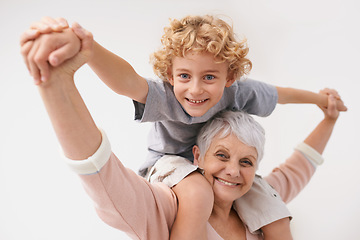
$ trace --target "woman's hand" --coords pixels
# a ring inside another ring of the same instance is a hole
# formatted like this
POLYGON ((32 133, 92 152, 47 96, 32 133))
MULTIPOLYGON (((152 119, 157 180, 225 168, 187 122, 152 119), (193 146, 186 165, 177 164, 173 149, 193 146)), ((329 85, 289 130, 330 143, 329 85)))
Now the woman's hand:
POLYGON ((40 84, 40 83, 48 80, 50 76, 50 66, 58 66, 78 53, 80 49, 85 49, 87 53, 87 61, 91 55, 93 43, 92 44, 93 39, 92 34, 84 29, 79 24, 74 23, 72 28, 70 29, 66 20, 62 18, 55 19, 48 17, 44 17, 41 21, 33 23, 28 30, 23 33, 20 39, 21 51, 26 65, 31 75, 33 76, 35 84, 40 84), (37 38, 45 38, 40 41, 35 44, 37 38), (70 34, 72 29, 75 34, 70 34), (81 39, 81 46, 80 48, 79 41, 81 39))
POLYGON ((60 32, 54 32, 47 34, 41 34, 34 40, 24 41, 30 38, 30 36, 36 36, 38 33, 31 30, 26 31, 23 35, 20 42, 22 55, 31 75, 33 76, 35 84, 37 85, 48 80, 50 77, 50 68, 52 67, 61 66, 63 73, 73 74, 80 66, 87 62, 90 57, 91 57, 93 45, 93 39, 92 34, 84 29, 79 24, 74 23, 72 28, 67 28, 60 32), (66 60, 73 58, 70 62, 66 60))
MULTIPOLYGON (((347 111, 347 108, 341 98, 337 91, 334 89, 325 88, 319 91, 320 96, 321 95, 323 95, 327 96, 332 95, 334 97, 336 109, 337 109, 339 113, 339 111, 344 112, 342 111, 347 111)), ((324 107, 318 105, 324 112, 324 109, 329 107, 328 105, 324 108, 324 107)), ((327 102, 328 103, 329 103, 329 98, 327 102)))
POLYGON ((321 107, 319 106, 322 111, 323 111, 325 116, 325 120, 335 121, 338 119, 339 115, 339 108, 338 104, 342 105, 340 106, 345 106, 340 96, 336 90, 332 89, 325 88, 318 93, 326 95, 328 96, 328 104, 326 108, 325 107, 321 107))

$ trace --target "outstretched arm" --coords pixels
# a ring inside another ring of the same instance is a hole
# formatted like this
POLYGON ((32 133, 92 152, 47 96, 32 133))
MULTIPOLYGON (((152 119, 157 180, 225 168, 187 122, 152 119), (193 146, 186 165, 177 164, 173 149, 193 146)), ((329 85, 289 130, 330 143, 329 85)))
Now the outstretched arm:
MULTIPOLYGON (((320 154, 322 154, 329 140, 336 122, 339 116, 339 112, 336 105, 337 103, 335 95, 331 94, 328 97, 328 108, 320 107, 324 114, 324 118, 317 126, 309 135, 303 142, 310 146, 320 154)), ((325 90, 319 91, 324 95, 329 91, 325 90)))
MULTIPOLYGON (((74 72, 84 63, 90 54, 89 47, 92 43, 80 28, 74 28, 75 33, 81 38, 83 47, 77 55, 57 67, 49 66, 50 76, 48 80, 37 85, 56 134, 71 168, 79 174, 87 192, 94 202, 98 214, 103 221, 116 228, 127 233, 131 238, 142 239, 169 239, 169 234, 177 213, 177 199, 175 194, 166 186, 154 184, 149 184, 146 180, 124 166, 111 151, 110 144, 105 135, 101 134, 93 120, 74 83, 74 72)), ((32 50, 36 53, 40 46, 48 44, 46 35, 42 35, 34 41, 32 50)), ((54 35, 52 39, 57 37, 61 39, 63 35, 54 35)), ((31 62, 35 60, 29 57, 27 61, 31 62)))
MULTIPOLYGON (((292 88, 275 87, 277 88, 278 96, 278 103, 282 104, 293 103, 310 103, 315 104, 322 108, 328 106, 328 96, 330 89, 325 89, 319 93, 315 93, 310 91, 292 88)), ((336 104, 337 110, 342 111, 347 111, 347 109, 337 92, 333 90, 331 90, 336 100, 336 104)))
MULTIPOLYGON (((117 93, 128 97, 141 103, 145 103, 148 91, 148 86, 146 80, 135 72, 131 65, 123 59, 107 50, 93 40, 92 35, 88 33, 89 39, 93 42, 91 50, 91 56, 87 62, 89 65, 105 84, 117 93)), ((47 56, 37 60, 33 64, 25 59, 25 61, 34 79, 37 84, 46 80, 49 76, 48 62, 53 66, 57 66, 73 56, 78 52, 72 48, 69 48, 70 44, 64 43, 64 46, 68 46, 68 49, 62 46, 58 46, 55 48, 48 49, 48 54, 47 56)), ((38 22, 33 23, 28 31, 25 32, 21 37, 20 41, 22 48, 22 52, 24 52, 28 49, 31 48, 33 40, 45 33, 60 32, 68 27, 67 22, 63 19, 54 19, 47 17, 38 22)))
POLYGON ((331 136, 334 126, 339 115, 339 112, 336 107, 336 98, 331 93, 335 93, 334 90, 325 89, 321 91, 320 94, 330 93, 328 97, 328 108, 320 108, 324 113, 324 118, 308 136, 296 149, 298 150, 293 153, 293 155, 277 168, 275 168, 271 174, 266 177, 266 179, 270 185, 274 187, 279 193, 284 201, 288 202, 294 198, 308 183, 315 171, 314 165, 321 164, 322 160, 321 154, 322 154, 331 136))
MULTIPOLYGON (((74 31, 81 37, 83 47, 81 51, 74 57, 55 68, 50 66, 50 77, 47 81, 37 85, 41 96, 51 121, 56 134, 64 152, 65 156, 71 159, 85 159, 93 154, 99 146, 101 141, 101 135, 81 97, 75 86, 73 77, 76 70, 86 62, 90 54, 89 47, 92 43, 84 31, 75 25, 74 31)), ((34 64, 35 58, 31 56, 41 55, 42 47, 49 44, 49 39, 46 35, 42 35, 35 40, 29 52, 31 55, 25 56, 30 64, 34 64)), ((51 43, 55 39, 61 39, 64 34, 69 35, 73 34, 71 29, 70 32, 67 31, 62 34, 53 35, 51 43)))

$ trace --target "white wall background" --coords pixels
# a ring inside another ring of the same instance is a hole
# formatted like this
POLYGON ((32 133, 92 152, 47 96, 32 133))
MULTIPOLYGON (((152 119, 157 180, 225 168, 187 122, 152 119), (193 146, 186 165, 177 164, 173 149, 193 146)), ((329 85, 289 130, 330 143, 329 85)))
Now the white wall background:
MULTIPOLYGON (((276 85, 317 91, 325 87, 337 88, 349 108, 348 112, 341 115, 324 155, 326 160, 307 187, 289 206, 294 216, 292 224, 295 239, 326 239, 330 240, 345 239, 359 239, 360 192, 359 122, 360 113, 359 104, 360 81, 358 72, 360 48, 359 23, 360 3, 355 0, 311 0, 295 1, 277 0, 273 1, 263 0, 182 1, 138 0, 129 1, 41 0, 0 0, 0 24, 1 28, 0 49, 0 193, 0 240, 120 239, 128 239, 122 232, 112 229, 99 220, 89 199, 84 192, 76 176, 68 170, 58 154, 59 148, 36 88, 28 74, 19 52, 19 36, 31 23, 46 15, 55 17, 63 16, 71 22, 77 21, 94 34, 96 40, 104 46, 129 61, 142 76, 154 76, 147 57, 159 46, 163 28, 170 18, 179 18, 189 14, 224 14, 232 19, 238 36, 247 36, 250 47, 250 54, 254 67, 250 77, 276 85)), ((149 125, 141 125, 133 121, 133 109, 131 101, 113 93, 85 66, 76 75, 78 86, 96 122, 106 130, 112 142, 115 153, 123 159, 126 165, 136 170, 146 156, 146 137, 149 125)), ((313 105, 287 105, 278 107, 271 116, 260 120, 267 130, 266 156, 261 167, 261 172, 266 173, 290 154, 293 147, 309 133, 322 118, 322 113, 313 105)))

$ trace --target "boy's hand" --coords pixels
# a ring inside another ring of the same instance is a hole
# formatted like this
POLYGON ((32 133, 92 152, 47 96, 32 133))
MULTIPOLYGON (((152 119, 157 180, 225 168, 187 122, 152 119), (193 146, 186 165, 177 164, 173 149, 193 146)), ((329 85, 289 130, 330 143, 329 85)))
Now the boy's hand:
MULTIPOLYGON (((75 23, 73 25, 73 29, 66 29, 61 32, 56 32, 48 34, 42 34, 35 41, 31 40, 24 43, 21 48, 21 52, 24 58, 26 64, 37 85, 50 78, 50 67, 49 63, 53 66, 57 66, 71 58, 77 58, 77 60, 72 60, 72 66, 65 69, 74 72, 91 57, 93 41, 92 34, 88 32, 75 23), (80 50, 80 54, 78 54, 80 50)), ((27 32, 24 33, 26 36, 27 32)))
MULTIPOLYGON (((334 97, 335 104, 337 111, 347 111, 347 107, 344 104, 340 96, 337 91, 333 89, 326 88, 324 89, 319 91, 319 94, 327 96, 327 97, 331 95, 334 97)), ((327 98, 327 104, 330 104, 329 103, 329 98, 327 98)), ((324 107, 319 106, 322 110, 323 108, 324 107)), ((327 105, 328 106, 324 108, 327 108, 329 106, 327 105)))

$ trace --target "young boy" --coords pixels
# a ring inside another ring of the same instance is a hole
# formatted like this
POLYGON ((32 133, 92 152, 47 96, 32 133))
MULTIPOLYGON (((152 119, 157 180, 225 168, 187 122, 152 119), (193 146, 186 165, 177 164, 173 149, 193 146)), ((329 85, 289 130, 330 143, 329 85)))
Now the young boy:
MULTIPOLYGON (((277 103, 312 103, 322 106, 327 106, 327 96, 301 90, 276 87, 252 80, 236 81, 249 72, 251 68, 251 61, 246 58, 248 50, 245 42, 236 41, 232 28, 226 22, 211 16, 190 16, 179 20, 172 20, 169 27, 165 28, 165 33, 162 38, 163 48, 153 54, 152 60, 155 72, 163 81, 146 80, 137 74, 127 62, 106 50, 94 41, 88 64, 105 83, 116 92, 129 97, 134 100, 136 119, 142 122, 154 122, 149 141, 149 157, 140 170, 140 174, 151 181, 161 181, 173 189, 179 199, 179 211, 171 232, 171 239, 206 239, 206 223, 210 215, 214 202, 211 188, 204 178, 196 171, 197 167, 192 165, 192 149, 199 129, 216 113, 225 109, 242 110, 261 116, 270 115, 277 103)), ((256 206, 244 197, 235 202, 235 209, 247 209, 237 212, 252 233, 261 229, 266 239, 291 239, 289 224, 290 214, 281 199, 272 191, 262 187, 263 183, 260 177, 258 182, 254 182, 252 197, 258 196, 256 206), (248 222, 247 219, 256 219, 256 222, 248 222)), ((45 48, 43 56, 38 58, 38 66, 28 66, 36 82, 38 84, 48 79, 47 60, 53 65, 58 65, 75 54, 80 49, 63 47, 77 44, 65 41, 45 48)), ((57 20, 46 18, 40 23, 35 24, 31 27, 39 30, 22 36, 23 52, 30 51, 31 44, 28 40, 37 37, 39 33, 63 30, 68 24, 61 19, 57 20)), ((338 98, 338 110, 343 111, 347 110, 338 98)))

